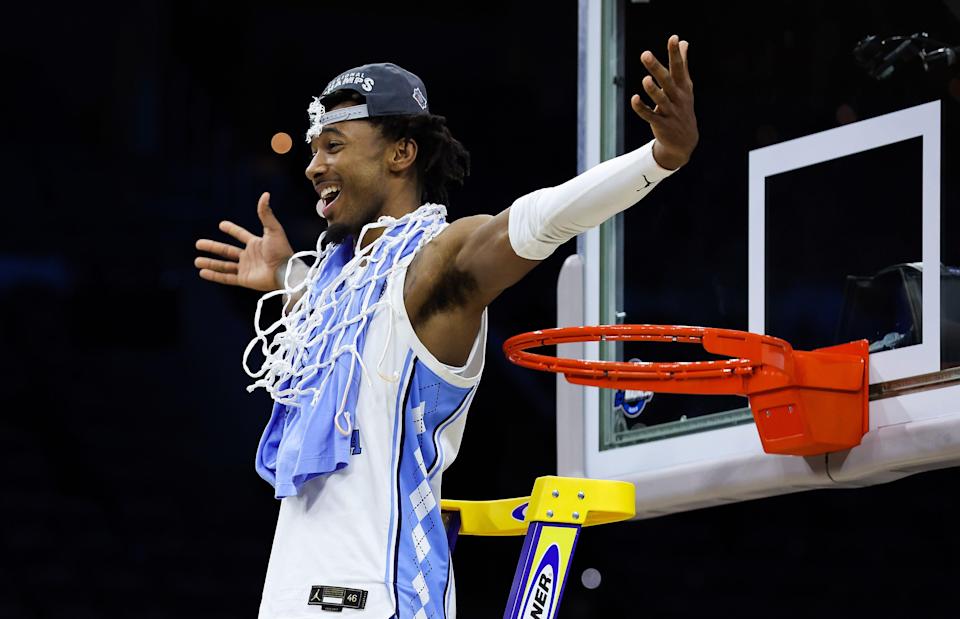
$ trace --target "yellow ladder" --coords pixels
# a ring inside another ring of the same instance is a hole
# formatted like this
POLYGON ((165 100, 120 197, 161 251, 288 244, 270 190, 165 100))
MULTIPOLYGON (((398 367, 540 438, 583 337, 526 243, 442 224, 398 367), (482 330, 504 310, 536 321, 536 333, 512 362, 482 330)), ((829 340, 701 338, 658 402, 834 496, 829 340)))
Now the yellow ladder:
POLYGON ((526 535, 503 619, 520 619, 524 618, 553 619, 557 613, 581 527, 617 522, 633 518, 635 514, 635 487, 629 482, 548 476, 536 478, 531 496, 487 501, 442 500, 441 504, 451 553, 459 535, 494 536, 526 535))

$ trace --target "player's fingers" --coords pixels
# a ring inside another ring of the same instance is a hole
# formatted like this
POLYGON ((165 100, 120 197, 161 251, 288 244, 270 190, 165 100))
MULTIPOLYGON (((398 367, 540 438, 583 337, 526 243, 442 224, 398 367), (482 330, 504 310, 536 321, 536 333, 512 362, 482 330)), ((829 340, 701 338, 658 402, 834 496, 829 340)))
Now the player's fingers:
POLYGON ((641 55, 641 61, 656 81, 668 94, 672 94, 674 87, 674 81, 669 72, 656 58, 652 52, 648 51, 644 51, 641 55))
POLYGON ((233 237, 245 245, 251 241, 255 236, 244 228, 230 221, 221 221, 218 228, 223 232, 233 237))
POLYGON ((652 124, 657 121, 657 116, 654 111, 646 105, 638 94, 634 94, 631 99, 631 106, 638 115, 647 122, 652 124))
POLYGON ((226 285, 236 286, 239 285, 237 275, 217 272, 207 269, 201 269, 199 272, 200 277, 206 280, 226 285))
POLYGON ((282 230, 282 227, 274 215, 270 205, 270 193, 264 192, 261 196, 258 202, 257 211, 258 216, 265 230, 277 231, 282 230))
POLYGON ((658 107, 660 112, 666 114, 670 113, 672 104, 669 98, 662 89, 657 86, 652 77, 647 76, 642 80, 643 88, 658 107))
POLYGON ((211 253, 233 260, 239 260, 242 250, 235 246, 220 242, 207 239, 198 239, 195 245, 198 250, 211 253))
POLYGON ((675 83, 683 83, 685 74, 684 61, 680 49, 680 41, 678 35, 672 35, 668 41, 669 71, 675 83))
POLYGON ((690 75, 689 70, 688 53, 689 45, 689 41, 683 40, 678 45, 683 62, 685 75, 688 81, 692 81, 690 75))
POLYGON ((195 260, 195 265, 197 268, 215 271, 222 273, 238 273, 238 263, 234 262, 218 260, 204 257, 197 257, 195 260))

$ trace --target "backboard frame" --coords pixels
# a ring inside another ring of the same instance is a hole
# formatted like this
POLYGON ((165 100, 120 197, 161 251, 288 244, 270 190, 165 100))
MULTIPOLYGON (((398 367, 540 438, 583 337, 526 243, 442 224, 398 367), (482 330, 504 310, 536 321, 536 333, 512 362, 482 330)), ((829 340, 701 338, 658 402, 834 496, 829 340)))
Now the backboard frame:
POLYGON ((748 194, 748 332, 766 334, 766 181, 768 177, 915 138, 922 137, 922 263, 936 268, 924 268, 922 275, 922 342, 916 345, 870 354, 870 383, 894 380, 939 371, 941 367, 940 346, 940 207, 941 109, 939 100, 751 151, 749 155, 748 194))

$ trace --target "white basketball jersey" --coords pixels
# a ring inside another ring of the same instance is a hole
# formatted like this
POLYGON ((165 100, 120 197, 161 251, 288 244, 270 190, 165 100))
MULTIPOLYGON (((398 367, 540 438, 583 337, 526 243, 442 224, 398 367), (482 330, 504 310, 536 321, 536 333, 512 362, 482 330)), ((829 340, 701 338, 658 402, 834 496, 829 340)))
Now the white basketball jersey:
POLYGON ((347 468, 309 480, 298 495, 282 499, 259 615, 260 619, 294 619, 323 617, 385 619, 454 619, 456 615, 454 579, 447 538, 440 516, 441 477, 458 453, 468 411, 483 369, 487 322, 486 311, 466 367, 454 369, 439 362, 416 337, 404 307, 403 290, 406 267, 391 277, 384 292, 391 301, 377 310, 367 332, 362 358, 370 376, 361 383, 355 423, 360 432, 347 468))

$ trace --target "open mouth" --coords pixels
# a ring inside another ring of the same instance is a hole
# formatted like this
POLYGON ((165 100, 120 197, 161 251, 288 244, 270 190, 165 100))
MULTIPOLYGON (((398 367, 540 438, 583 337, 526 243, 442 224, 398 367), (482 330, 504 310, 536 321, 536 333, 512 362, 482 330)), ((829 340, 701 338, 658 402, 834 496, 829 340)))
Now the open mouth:
POLYGON ((335 203, 341 194, 342 188, 340 185, 329 185, 320 192, 320 199, 317 205, 317 209, 320 215, 325 218, 332 209, 335 203))

